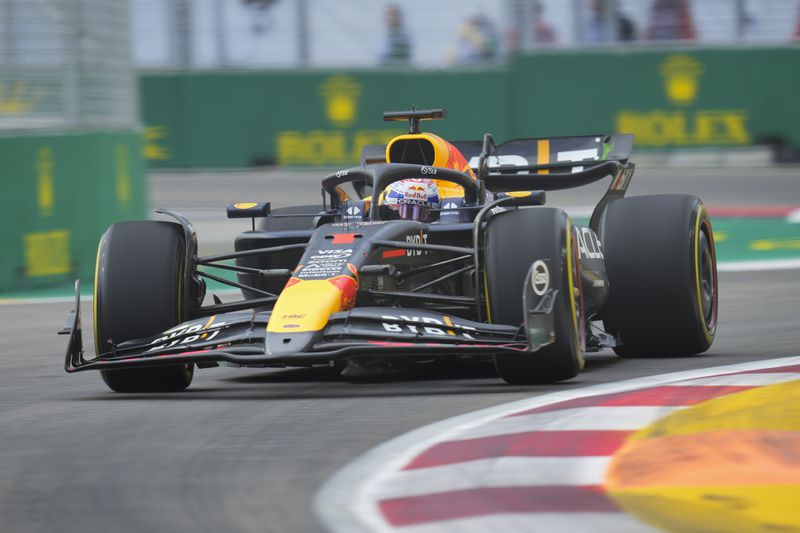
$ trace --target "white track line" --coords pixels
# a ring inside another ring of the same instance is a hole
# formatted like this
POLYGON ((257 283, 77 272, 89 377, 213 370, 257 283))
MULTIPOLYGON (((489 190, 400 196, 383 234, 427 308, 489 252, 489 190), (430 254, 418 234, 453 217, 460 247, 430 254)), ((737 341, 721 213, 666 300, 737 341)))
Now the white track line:
POLYGON ((800 268, 800 258, 796 259, 785 259, 767 260, 745 261, 730 261, 718 263, 717 268, 718 272, 740 272, 763 271, 778 270, 795 269, 800 268))
POLYGON ((532 514, 520 513, 512 514, 508 513, 453 520, 413 526, 404 526, 401 531, 405 533, 482 533, 491 532, 514 533, 552 533, 557 532, 584 533, 644 533, 661 531, 650 527, 627 515, 592 512, 585 513, 573 513, 568 516, 561 513, 536 513, 536 523, 531 521, 532 514))
POLYGON ((675 386, 732 386, 755 387, 787 382, 799 380, 798 373, 785 373, 775 372, 777 373, 722 375, 683 381, 673 384, 675 386))
POLYGON ((590 431, 613 430, 636 430, 674 412, 680 407, 668 406, 616 406, 612 407, 591 406, 564 409, 497 419, 490 422, 482 422, 474 428, 467 428, 452 435, 451 439, 460 439, 484 437, 519 433, 531 431, 590 431))
POLYGON ((500 457, 412 470, 397 472, 391 484, 382 486, 373 496, 376 500, 396 498, 465 489, 543 485, 553 486, 566 485, 598 485, 602 484, 605 471, 611 459, 605 455, 600 457, 500 457))
MULTIPOLYGON (((674 383, 679 381, 709 377, 717 374, 738 372, 800 364, 800 356, 797 356, 671 373, 551 393, 466 414, 429 425, 400 436, 372 449, 337 472, 320 489, 314 498, 314 511, 323 523, 333 532, 385 532, 396 531, 386 521, 375 504, 375 496, 386 479, 392 477, 413 459, 436 443, 450 440, 484 423, 491 423, 509 415, 547 405, 583 397, 623 392, 674 383)), ((402 528, 405 533, 484 531, 531 531, 531 525, 526 514, 514 515, 499 515, 402 528), (504 521, 509 517, 520 517, 516 527, 504 521)), ((647 527, 624 514, 617 513, 602 519, 582 521, 583 513, 573 513, 567 525, 562 522, 563 516, 555 514, 545 530, 596 531, 641 531, 647 527)))

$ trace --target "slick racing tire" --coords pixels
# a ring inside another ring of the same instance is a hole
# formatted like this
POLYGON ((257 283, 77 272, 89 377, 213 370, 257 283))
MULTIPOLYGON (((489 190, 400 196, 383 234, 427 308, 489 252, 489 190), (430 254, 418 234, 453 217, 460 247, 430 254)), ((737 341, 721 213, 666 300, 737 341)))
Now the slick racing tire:
MULTIPOLYGON (((188 318, 181 316, 181 300, 185 295, 182 279, 185 246, 183 232, 179 225, 163 221, 133 221, 113 224, 101 238, 98 251, 94 295, 94 325, 96 354, 112 352, 112 342, 118 344, 124 341, 151 336, 170 329, 188 318)), ((162 392, 183 390, 192 382, 194 367, 191 363, 138 369, 105 370, 100 372, 106 384, 115 392, 162 392)))
POLYGON ((623 342, 613 350, 624 357, 681 356, 703 353, 711 346, 716 332, 718 299, 717 276, 713 233, 707 211, 699 198, 687 195, 654 195, 618 199, 609 205, 601 223, 600 237, 603 244, 610 289, 609 299, 602 313, 605 329, 623 342))
POLYGON ((488 317, 490 322, 517 326, 523 324, 523 292, 530 266, 537 260, 545 261, 549 271, 550 287, 558 290, 553 312, 556 337, 554 342, 533 353, 497 353, 493 359, 498 373, 507 383, 518 384, 550 383, 573 378, 583 367, 582 339, 581 294, 578 289, 580 276, 578 258, 570 219, 562 210, 548 207, 535 207, 502 212, 490 219, 485 233, 485 275, 488 317))
MULTIPOLYGON (((305 230, 311 230, 315 228, 316 217, 278 218, 267 217, 260 220, 258 224, 258 229, 268 231, 282 231, 305 230)), ((272 215, 287 215, 317 213, 323 211, 322 205, 305 205, 303 206, 297 206, 278 208, 271 211, 272 215)))

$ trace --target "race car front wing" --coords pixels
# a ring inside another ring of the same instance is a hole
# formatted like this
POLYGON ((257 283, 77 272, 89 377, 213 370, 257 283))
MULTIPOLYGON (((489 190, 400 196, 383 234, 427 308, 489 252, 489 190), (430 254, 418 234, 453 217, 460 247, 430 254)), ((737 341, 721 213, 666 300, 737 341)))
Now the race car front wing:
POLYGON ((396 308, 366 307, 333 314, 324 329, 316 334, 308 349, 290 353, 269 353, 266 328, 270 315, 269 311, 239 311, 206 317, 184 323, 154 337, 127 341, 115 344, 111 338, 112 351, 87 359, 83 348, 80 306, 80 284, 75 282, 75 306, 60 334, 69 335, 65 364, 65 371, 99 370, 196 363, 200 368, 225 363, 242 366, 307 366, 327 363, 343 357, 361 355, 400 357, 425 357, 464 354, 489 354, 501 352, 532 353, 553 340, 552 314, 555 291, 540 300, 536 308, 527 310, 525 324, 515 326, 479 323, 435 312, 396 308))

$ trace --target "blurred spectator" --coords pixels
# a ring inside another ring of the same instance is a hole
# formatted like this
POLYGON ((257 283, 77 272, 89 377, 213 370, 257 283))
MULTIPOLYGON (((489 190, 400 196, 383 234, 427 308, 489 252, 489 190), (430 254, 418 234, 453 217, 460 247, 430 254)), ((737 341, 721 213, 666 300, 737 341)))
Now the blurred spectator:
POLYGON ((385 15, 385 19, 387 30, 387 35, 384 50, 380 56, 380 63, 384 65, 406 65, 410 63, 411 57, 411 42, 403 22, 403 14, 398 4, 389 4, 386 9, 385 15))
POLYGON ((476 14, 468 19, 461 28, 459 32, 458 51, 458 58, 460 63, 481 63, 495 60, 498 55, 498 45, 497 32, 494 25, 490 19, 483 14, 476 14))
POLYGON ((605 0, 590 0, 590 12, 584 28, 583 41, 591 43, 603 43, 619 41, 630 41, 635 40, 635 28, 631 20, 621 12, 616 9, 616 3, 605 0))
POLYGON ((799 5, 798 11, 797 24, 796 29, 794 35, 794 39, 796 40, 800 40, 800 7, 799 5))
POLYGON ((269 30, 271 23, 268 13, 270 7, 274 4, 276 0, 242 0, 243 5, 251 10, 252 21, 251 22, 251 30, 255 35, 260 35, 269 30))
POLYGON ((554 46, 556 43, 556 35, 554 29, 546 20, 544 16, 544 9, 540 0, 534 0, 533 5, 533 39, 535 44, 541 46, 554 46))
POLYGON ((537 47, 548 47, 555 46, 557 39, 556 34, 553 28, 547 21, 544 16, 544 7, 540 0, 533 0, 529 5, 524 2, 513 2, 513 11, 512 26, 508 34, 508 46, 510 51, 516 51, 523 48, 523 39, 527 42, 528 30, 526 26, 528 20, 527 13, 529 7, 530 9, 532 23, 530 28, 531 32, 531 37, 530 41, 537 47))
POLYGON ((663 40, 696 40, 696 32, 687 0, 655 0, 651 9, 650 24, 647 34, 647 39, 652 41, 663 40))

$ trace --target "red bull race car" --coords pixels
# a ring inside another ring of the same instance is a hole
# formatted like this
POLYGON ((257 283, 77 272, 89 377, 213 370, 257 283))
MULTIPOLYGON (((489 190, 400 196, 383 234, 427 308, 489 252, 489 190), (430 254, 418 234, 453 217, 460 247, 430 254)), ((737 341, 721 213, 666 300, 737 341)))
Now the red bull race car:
POLYGON ((185 217, 168 209, 157 211, 173 220, 127 221, 110 226, 99 243, 94 290, 94 357, 88 358, 83 350, 78 282, 75 306, 62 333, 69 336, 65 371, 99 370, 107 386, 118 392, 185 390, 195 369, 227 365, 261 367, 344 366, 375 359, 421 361, 443 358, 493 358, 499 377, 513 384, 548 383, 572 378, 584 367, 584 354, 609 347, 622 356, 674 356, 702 353, 713 343, 717 320, 717 276, 712 225, 701 199, 687 195, 624 196, 634 171, 631 136, 620 134, 513 140, 497 145, 489 133, 481 141, 451 142, 420 130, 420 121, 444 117, 443 109, 384 113, 384 120, 409 121, 409 132, 382 146, 365 148, 360 166, 336 172, 322 179, 323 207, 271 209, 269 203, 252 202, 228 205, 229 218, 253 218, 253 229, 238 235, 232 252, 199 257, 195 230, 185 217), (605 179, 611 182, 585 225, 576 224, 564 210, 545 205, 546 191, 577 187, 605 179), (243 296, 236 301, 206 298, 206 279, 238 288, 243 296))

